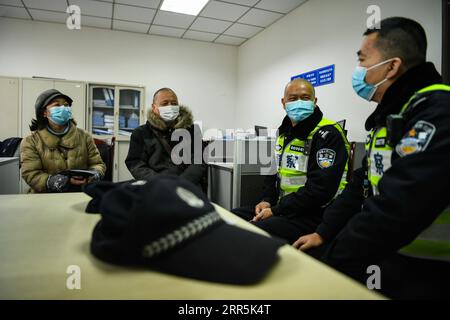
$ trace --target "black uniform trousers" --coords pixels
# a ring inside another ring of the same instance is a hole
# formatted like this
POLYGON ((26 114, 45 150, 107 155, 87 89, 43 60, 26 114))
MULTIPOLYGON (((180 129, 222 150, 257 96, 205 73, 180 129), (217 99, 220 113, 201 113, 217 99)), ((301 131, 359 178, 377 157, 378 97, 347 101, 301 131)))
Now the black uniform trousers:
MULTIPOLYGON (((318 225, 323 218, 319 215, 303 217, 277 216, 273 216, 264 220, 254 222, 250 221, 255 217, 255 206, 246 206, 244 207, 236 208, 231 210, 234 214, 251 223, 270 234, 271 236, 285 240, 291 245, 301 236, 314 233, 318 225)), ((310 249, 306 253, 318 259, 324 253, 325 247, 321 245, 321 247, 310 249)))

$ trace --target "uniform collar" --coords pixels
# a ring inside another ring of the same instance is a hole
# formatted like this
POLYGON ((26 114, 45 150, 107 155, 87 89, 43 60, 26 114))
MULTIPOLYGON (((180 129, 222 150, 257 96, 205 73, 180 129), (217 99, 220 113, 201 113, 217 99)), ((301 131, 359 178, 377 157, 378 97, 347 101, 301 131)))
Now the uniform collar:
POLYGON ((388 88, 383 97, 382 101, 378 105, 376 109, 367 119, 364 127, 369 131, 376 127, 382 127, 386 125, 386 119, 389 114, 399 114, 404 104, 413 96, 416 91, 433 84, 442 83, 442 76, 437 72, 433 63, 428 62, 416 66, 410 69, 402 75, 388 88))
POLYGON ((297 124, 295 127, 293 127, 290 118, 286 115, 281 125, 278 130, 279 130, 279 135, 283 134, 286 135, 292 135, 292 137, 302 140, 306 140, 311 131, 316 127, 318 123, 322 120, 323 114, 318 106, 314 110, 313 114, 297 124))

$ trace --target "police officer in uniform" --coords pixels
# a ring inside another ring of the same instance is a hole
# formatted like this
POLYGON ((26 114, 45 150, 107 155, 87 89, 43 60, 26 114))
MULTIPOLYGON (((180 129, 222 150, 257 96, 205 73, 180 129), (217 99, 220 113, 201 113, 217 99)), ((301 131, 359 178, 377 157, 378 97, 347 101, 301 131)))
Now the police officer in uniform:
POLYGON ((305 250, 324 244, 329 248, 323 257, 325 262, 360 281, 367 283, 375 279, 368 270, 379 270, 378 279, 382 292, 393 298, 420 298, 449 297, 450 287, 450 212, 448 208, 450 201, 450 86, 442 85, 442 79, 432 63, 426 61, 427 40, 424 29, 416 22, 407 18, 394 17, 381 20, 381 29, 369 29, 365 32, 361 48, 358 52, 359 64, 353 74, 353 87, 357 94, 366 100, 378 102, 378 106, 366 121, 366 129, 370 132, 366 145, 366 157, 362 168, 354 172, 353 180, 331 206, 325 211, 323 221, 313 234, 300 237, 293 245, 305 250))
POLYGON ((323 118, 323 114, 316 104, 317 100, 313 86, 307 81, 303 79, 295 79, 286 85, 284 96, 281 101, 287 115, 279 128, 275 152, 277 167, 277 173, 266 178, 262 200, 254 207, 245 207, 231 210, 236 214, 247 220, 251 220, 259 227, 274 235, 287 240, 291 243, 301 234, 307 234, 313 231, 321 221, 324 208, 333 200, 337 193, 345 187, 349 147, 346 137, 341 127, 333 121, 323 118))

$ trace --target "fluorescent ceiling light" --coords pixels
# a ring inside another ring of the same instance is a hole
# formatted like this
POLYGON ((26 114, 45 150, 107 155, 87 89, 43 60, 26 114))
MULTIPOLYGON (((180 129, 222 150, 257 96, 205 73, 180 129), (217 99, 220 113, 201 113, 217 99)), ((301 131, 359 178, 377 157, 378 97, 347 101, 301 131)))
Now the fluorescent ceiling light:
POLYGON ((164 0, 160 10, 168 11, 185 14, 190 15, 198 15, 203 8, 209 0, 164 0))

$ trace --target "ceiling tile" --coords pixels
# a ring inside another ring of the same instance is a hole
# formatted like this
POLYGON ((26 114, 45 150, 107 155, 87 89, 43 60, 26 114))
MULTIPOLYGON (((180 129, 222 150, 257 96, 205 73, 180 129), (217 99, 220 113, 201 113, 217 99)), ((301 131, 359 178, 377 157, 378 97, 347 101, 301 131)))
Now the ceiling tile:
POLYGON ((23 19, 30 19, 30 17, 25 8, 14 7, 8 6, 1 6, 0 4, 0 17, 20 18, 23 19))
POLYGON ((196 31, 188 30, 183 37, 183 38, 188 39, 204 41, 208 41, 210 42, 214 40, 219 34, 202 32, 196 31))
POLYGON ((103 28, 110 29, 111 27, 111 19, 100 18, 87 16, 86 15, 82 15, 81 18, 81 27, 85 26, 103 28))
POLYGON ((235 23, 223 34, 241 37, 249 38, 253 36, 264 28, 251 26, 235 23))
POLYGON ((70 16, 66 13, 54 12, 41 10, 29 9, 30 13, 32 16, 34 20, 45 21, 63 23, 65 24, 67 19, 70 16))
POLYGON ((118 19, 132 21, 147 23, 150 23, 152 20, 156 11, 156 10, 151 9, 134 7, 130 6, 122 5, 115 4, 114 15, 114 19, 118 19))
POLYGON ((23 7, 23 5, 21 1, 22 0, 0 0, 0 5, 7 5, 18 6, 23 7))
POLYGON ((266 11, 258 9, 252 9, 237 22, 249 24, 257 26, 266 27, 273 23, 275 21, 284 16, 283 15, 283 14, 266 11))
POLYGON ((154 24, 166 26, 170 26, 174 27, 185 28, 189 27, 194 20, 196 16, 189 15, 170 12, 164 11, 158 11, 158 12, 154 21, 154 24))
POLYGON ((56 0, 38 0, 40 1, 32 0, 23 0, 26 6, 26 7, 36 9, 52 10, 53 11, 66 12, 67 7, 67 3, 66 1, 56 0))
POLYGON ((118 30, 135 32, 140 33, 147 33, 149 26, 149 24, 138 23, 126 21, 123 21, 114 19, 113 22, 113 29, 118 30))
POLYGON ((198 17, 189 29, 199 31, 204 31, 216 33, 221 33, 227 29, 232 23, 233 22, 229 22, 218 20, 208 18, 198 17))
POLYGON ((140 6, 144 7, 157 9, 158 8, 161 1, 159 0, 116 0, 115 3, 123 4, 127 5, 131 5, 140 6))
POLYGON ((254 7, 283 13, 287 13, 289 12, 307 0, 262 0, 254 7))
POLYGON ((174 37, 181 37, 185 31, 185 29, 183 29, 168 27, 162 26, 152 25, 150 29, 150 34, 165 36, 174 37))
POLYGON ((231 4, 214 1, 210 1, 205 7, 200 14, 203 17, 207 17, 226 20, 231 21, 235 21, 245 13, 249 8, 247 7, 231 4))
POLYGON ((69 0, 70 5, 77 5, 80 7, 81 11, 81 18, 85 14, 100 17, 112 18, 112 3, 108 3, 104 2, 87 0, 69 0))
POLYGON ((250 7, 254 5, 259 1, 257 0, 219 0, 219 2, 223 1, 225 2, 229 2, 237 4, 246 6, 250 6, 250 7))
POLYGON ((239 45, 248 39, 242 38, 229 36, 225 35, 221 35, 221 36, 217 38, 214 42, 217 43, 227 44, 234 45, 239 45))

